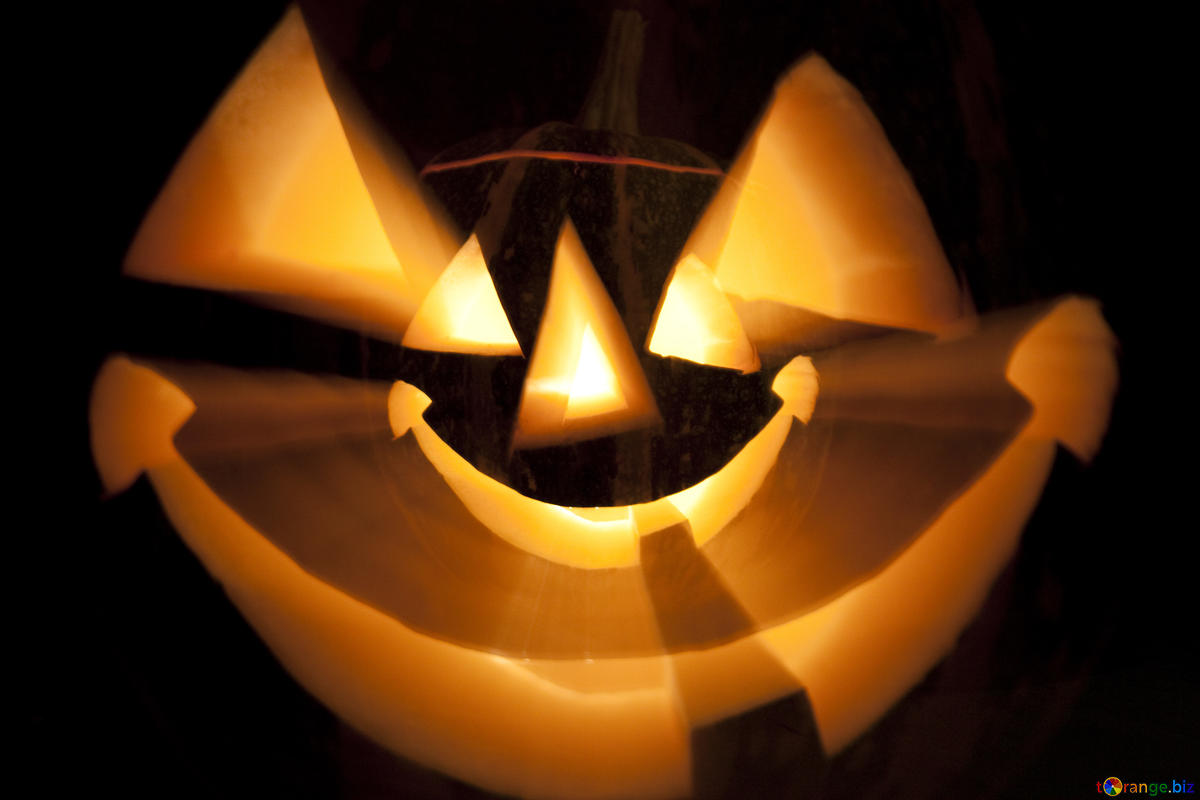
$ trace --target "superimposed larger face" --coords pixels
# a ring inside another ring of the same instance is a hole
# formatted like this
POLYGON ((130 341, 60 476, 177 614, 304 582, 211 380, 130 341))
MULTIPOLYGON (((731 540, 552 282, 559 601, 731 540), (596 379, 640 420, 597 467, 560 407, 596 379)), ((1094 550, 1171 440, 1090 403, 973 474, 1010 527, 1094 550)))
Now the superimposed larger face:
POLYGON ((287 15, 187 149, 131 246, 125 272, 143 280, 229 292, 350 333, 353 344, 386 354, 364 377, 114 356, 97 377, 91 407, 93 451, 106 488, 117 491, 146 472, 173 524, 293 676, 339 714, 387 748, 482 786, 524 796, 688 796, 702 779, 709 731, 766 707, 810 734, 808 760, 834 753, 876 720, 953 644, 1013 548, 1061 440, 1085 456, 1098 445, 1114 383, 1109 337, 1094 305, 1079 299, 979 320, 969 313, 914 187, 860 95, 816 55, 788 71, 741 154, 725 169, 682 144, 553 124, 448 150, 414 174, 388 134, 321 70, 299 12, 287 15))

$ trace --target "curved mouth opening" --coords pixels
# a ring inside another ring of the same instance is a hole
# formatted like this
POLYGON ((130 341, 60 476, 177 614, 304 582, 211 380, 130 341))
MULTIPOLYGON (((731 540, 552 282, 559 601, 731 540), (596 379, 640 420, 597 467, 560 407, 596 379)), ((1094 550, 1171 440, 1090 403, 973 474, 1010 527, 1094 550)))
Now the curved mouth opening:
MULTIPOLYGON (((529 380, 523 359, 515 357, 487 358, 408 350, 394 377, 418 387, 432 400, 422 417, 441 439, 480 471, 526 496, 559 506, 582 507, 636 505, 651 502, 688 489, 723 468, 777 413, 782 402, 770 387, 777 374, 760 371, 746 375, 733 370, 690 363, 677 358, 647 357, 639 365, 652 389, 652 420, 635 419, 628 425, 604 426, 604 415, 583 415, 576 432, 569 423, 553 429, 560 435, 524 442, 515 433, 521 426, 529 380)), ((539 409, 549 421, 565 417, 562 404, 539 409)))
POLYGON ((412 433, 425 455, 475 517, 497 535, 528 552, 556 562, 583 568, 611 568, 638 564, 638 539, 669 527, 685 524, 698 547, 719 532, 744 508, 773 467, 794 418, 806 423, 813 413, 818 391, 817 373, 807 357, 795 358, 776 375, 771 388, 784 402, 772 418, 720 469, 682 490, 648 502, 607 506, 560 506, 529 497, 479 471, 438 435, 424 417, 432 401, 422 390, 401 380, 393 384, 388 402, 390 424, 396 438, 412 433))

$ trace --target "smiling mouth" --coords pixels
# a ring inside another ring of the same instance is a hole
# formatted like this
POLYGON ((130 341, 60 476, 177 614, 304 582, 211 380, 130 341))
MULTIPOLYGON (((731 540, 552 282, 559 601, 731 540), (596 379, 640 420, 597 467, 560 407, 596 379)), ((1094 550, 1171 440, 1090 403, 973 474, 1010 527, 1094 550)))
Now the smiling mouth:
POLYGON ((568 566, 595 569, 633 566, 638 563, 639 539, 670 526, 686 522, 697 547, 709 540, 742 511, 771 471, 794 419, 804 423, 811 418, 818 394, 818 376, 809 358, 798 356, 778 372, 771 388, 782 400, 782 406, 730 461, 707 477, 682 490, 645 503, 592 507, 563 506, 528 497, 476 469, 439 436, 424 416, 432 401, 423 391, 404 381, 395 382, 388 397, 388 415, 393 434, 398 438, 411 431, 423 453, 474 517, 498 536, 525 551, 568 566))

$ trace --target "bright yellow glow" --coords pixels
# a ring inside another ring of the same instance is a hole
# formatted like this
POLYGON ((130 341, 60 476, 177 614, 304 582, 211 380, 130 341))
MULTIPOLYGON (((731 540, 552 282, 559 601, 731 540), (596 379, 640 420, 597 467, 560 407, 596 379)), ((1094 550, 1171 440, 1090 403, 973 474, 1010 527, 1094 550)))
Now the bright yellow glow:
POLYGON ((392 192, 407 219, 410 236, 404 240, 389 239, 318 69, 317 61, 299 12, 292 8, 235 81, 186 150, 143 223, 125 261, 126 274, 150 280, 211 289, 250 293, 261 302, 399 341, 422 294, 454 252, 444 225, 422 202, 411 173, 402 171, 391 179, 408 188, 392 192))
POLYGON ((918 193, 879 124, 857 91, 814 54, 797 65, 779 84, 766 114, 684 249, 712 267, 725 291, 747 300, 763 299, 805 308, 835 317, 936 332, 963 314, 964 303, 918 193))
POLYGON ((473 233, 451 261, 425 298, 403 338, 403 346, 425 350, 493 355, 522 355, 521 350, 500 302, 477 238, 473 233))
POLYGON ((556 246, 547 302, 524 387, 513 442, 515 447, 537 447, 596 437, 656 423, 659 418, 656 405, 619 316, 585 252, 570 218, 565 220, 556 246))
POLYGON ((584 328, 574 376, 571 383, 564 415, 565 420, 572 420, 625 410, 628 406, 621 391, 618 379, 611 363, 605 355, 590 324, 584 328))
POLYGON ((649 334, 647 347, 649 351, 662 356, 673 356, 702 364, 737 369, 746 374, 759 369, 759 359, 727 297, 712 272, 695 254, 689 254, 676 265, 669 279, 649 334))

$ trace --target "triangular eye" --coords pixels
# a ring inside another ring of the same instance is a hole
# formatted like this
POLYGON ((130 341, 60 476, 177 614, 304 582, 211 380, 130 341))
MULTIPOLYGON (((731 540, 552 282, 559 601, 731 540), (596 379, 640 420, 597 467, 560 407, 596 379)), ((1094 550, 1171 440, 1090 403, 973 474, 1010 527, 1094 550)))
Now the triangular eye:
POLYGON ((407 347, 432 351, 490 355, 522 355, 521 349, 501 304, 476 237, 473 233, 446 267, 421 304, 404 336, 402 344, 407 347))
POLYGON ((706 365, 737 369, 746 374, 759 369, 760 362, 729 300, 711 271, 695 254, 689 254, 677 264, 668 280, 647 341, 647 350, 661 356, 671 356, 706 365))

